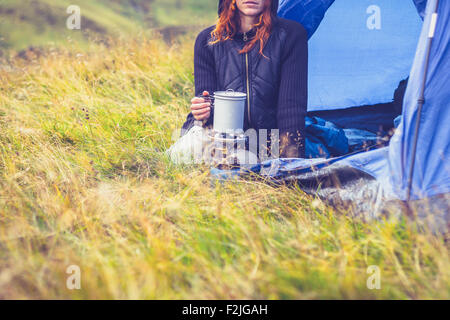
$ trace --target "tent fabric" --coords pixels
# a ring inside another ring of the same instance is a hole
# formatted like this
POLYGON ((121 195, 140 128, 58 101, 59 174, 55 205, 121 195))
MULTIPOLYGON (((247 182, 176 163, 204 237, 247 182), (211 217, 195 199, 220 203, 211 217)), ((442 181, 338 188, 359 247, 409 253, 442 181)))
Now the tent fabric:
POLYGON ((415 5, 416 5, 417 10, 422 19, 423 19, 425 15, 425 11, 427 3, 428 0, 413 0, 415 5))
MULTIPOLYGON (((302 24, 307 31, 309 39, 313 35, 324 17, 325 13, 335 0, 279 0, 278 15, 287 19, 297 21, 302 24)), ((427 0, 413 0, 419 14, 422 18, 424 17, 427 0)))
MULTIPOLYGON (((415 160, 412 199, 420 199, 450 192, 450 146, 450 104, 450 92, 449 88, 450 80, 450 30, 445 27, 449 25, 450 13, 450 1, 439 1, 438 14, 436 29, 430 52, 430 60, 425 92, 425 103, 422 110, 417 152, 415 156, 415 160)), ((388 192, 384 194, 389 198, 406 200, 406 194, 409 170, 413 159, 412 149, 416 122, 419 93, 426 61, 425 56, 433 9, 438 2, 437 0, 428 0, 427 10, 420 38, 415 50, 416 54, 410 73, 410 77, 404 100, 403 112, 400 124, 391 140, 388 148, 358 154, 354 156, 333 159, 327 162, 348 165, 376 178, 388 192)), ((289 165, 276 166, 282 175, 274 174, 272 170, 269 176, 276 178, 281 178, 289 172, 297 175, 297 170, 303 170, 304 160, 300 159, 296 161, 289 161, 289 165)))
MULTIPOLYGON (((411 51, 414 58, 409 67, 410 71, 403 75, 406 79, 409 73, 409 80, 404 98, 402 115, 397 129, 388 146, 383 148, 329 159, 320 158, 312 159, 275 159, 266 161, 251 168, 252 171, 273 181, 286 182, 295 181, 307 192, 318 196, 334 203, 353 203, 359 211, 375 215, 380 205, 392 202, 397 204, 407 199, 406 193, 409 173, 413 157, 415 161, 411 202, 419 201, 417 207, 423 208, 422 199, 431 199, 434 208, 444 213, 445 218, 441 224, 449 223, 450 193, 450 89, 450 28, 450 1, 442 0, 428 0, 421 33, 417 36, 415 48, 411 51), (425 74, 427 48, 429 48, 429 62, 425 80, 425 102, 422 109, 418 134, 417 153, 413 154, 414 138, 418 113, 418 102, 421 87, 425 74), (437 21, 434 36, 430 46, 429 38, 432 21, 437 21), (432 13, 437 10, 437 19, 432 13)), ((212 169, 212 175, 221 180, 230 176, 246 175, 247 171, 228 171, 212 169)), ((410 1, 388 1, 394 5, 383 7, 395 11, 390 13, 383 9, 388 16, 397 14, 399 21, 410 14, 399 10, 396 4, 410 1)), ((366 92, 367 98, 379 103, 384 100, 376 91, 370 90, 366 92)), ((404 50, 404 42, 398 38, 402 36, 394 32, 393 36, 399 44, 400 51, 404 50)), ((335 48, 323 42, 321 50, 335 53, 335 48)), ((398 60, 389 60, 389 56, 384 56, 393 67, 398 63, 403 66, 398 60)), ((336 97, 340 95, 345 96, 345 92, 329 93, 336 97)), ((352 48, 356 60, 360 54, 358 50, 352 48)), ((341 110, 343 114, 349 110, 357 112, 358 108, 341 110)), ((332 110, 337 120, 340 110, 332 110)), ((369 3, 387 4, 386 1, 373 1, 369 3)), ((346 0, 339 3, 356 3, 352 0, 346 0)), ((418 15, 413 5, 413 12, 417 21, 418 15)), ((327 23, 327 12, 322 23, 327 23)), ((368 4, 365 0, 357 1, 368 4)), ((383 65, 380 65, 381 70, 385 70, 383 65)), ((410 37, 408 32, 404 37, 410 37)), ((360 67, 354 64, 356 70, 360 67)), ((328 79, 326 73, 323 79, 328 79)))
POLYGON ((425 103, 422 109, 416 155, 412 154, 413 150, 414 136, 418 114, 418 102, 421 85, 425 70, 425 58, 432 14, 437 3, 437 0, 429 0, 424 25, 417 48, 415 60, 411 71, 410 80, 405 94, 402 120, 395 135, 390 142, 389 163, 391 170, 392 184, 398 197, 403 200, 407 198, 407 187, 409 173, 413 157, 415 157, 412 186, 412 199, 416 199, 450 192, 450 80, 450 28, 450 1, 440 0, 437 15, 437 23, 434 36, 430 50, 430 58, 425 89, 425 103))
POLYGON ((386 135, 394 126, 394 120, 400 113, 394 108, 392 103, 384 103, 375 105, 354 107, 343 109, 316 111, 311 111, 307 113, 307 116, 312 117, 318 117, 331 122, 344 129, 357 129, 369 131, 374 133, 378 133, 382 136, 386 135))
POLYGON ((279 5, 278 12, 278 16, 288 19, 292 20, 297 21, 303 25, 307 32, 309 39, 313 35, 324 17, 325 13, 335 0, 304 0, 300 1, 284 0, 280 0, 279 5))
POLYGON ((408 76, 413 59, 422 23, 412 0, 404 1, 380 0, 286 0, 280 2, 278 14, 282 17, 295 20, 305 26, 311 37, 309 41, 309 78, 308 111, 335 109, 389 102, 392 101, 394 91, 400 81, 408 76))

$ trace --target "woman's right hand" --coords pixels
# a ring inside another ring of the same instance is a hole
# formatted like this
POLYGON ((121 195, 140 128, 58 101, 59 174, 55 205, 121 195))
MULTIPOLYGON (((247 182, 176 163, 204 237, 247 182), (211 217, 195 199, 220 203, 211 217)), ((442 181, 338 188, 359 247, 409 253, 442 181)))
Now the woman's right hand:
POLYGON ((204 98, 198 97, 194 97, 191 101, 191 110, 192 114, 196 120, 201 121, 209 118, 211 113, 211 103, 208 99, 204 99, 209 96, 209 92, 205 91, 203 93, 204 98))

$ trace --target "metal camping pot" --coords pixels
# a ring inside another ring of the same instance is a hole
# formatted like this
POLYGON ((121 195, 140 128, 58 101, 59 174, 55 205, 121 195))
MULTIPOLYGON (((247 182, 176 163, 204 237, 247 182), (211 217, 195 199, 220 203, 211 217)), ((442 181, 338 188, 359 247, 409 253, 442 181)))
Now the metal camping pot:
POLYGON ((230 90, 214 92, 214 117, 213 128, 215 132, 229 132, 242 130, 243 132, 244 121, 245 103, 247 95, 245 93, 237 92, 230 90))

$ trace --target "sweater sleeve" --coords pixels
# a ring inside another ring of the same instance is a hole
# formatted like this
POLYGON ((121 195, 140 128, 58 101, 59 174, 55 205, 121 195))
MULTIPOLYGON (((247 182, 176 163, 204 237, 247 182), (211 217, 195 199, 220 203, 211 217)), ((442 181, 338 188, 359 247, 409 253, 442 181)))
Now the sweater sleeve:
POLYGON ((280 137, 280 157, 291 158, 304 157, 305 149, 305 139, 304 135, 305 125, 305 119, 307 108, 307 93, 308 59, 307 34, 303 27, 299 24, 295 22, 290 30, 291 34, 288 38, 282 55, 280 79, 277 114, 277 120, 280 137))
MULTIPOLYGON (((204 29, 197 37, 194 48, 194 68, 195 90, 195 96, 202 96, 203 91, 207 91, 211 94, 216 91, 217 85, 217 80, 214 57, 212 52, 208 47, 208 41, 212 28, 204 29)), ((182 129, 182 135, 194 126, 195 119, 191 113, 189 113, 182 129)), ((208 125, 212 123, 212 112, 211 115, 204 125, 208 125)))

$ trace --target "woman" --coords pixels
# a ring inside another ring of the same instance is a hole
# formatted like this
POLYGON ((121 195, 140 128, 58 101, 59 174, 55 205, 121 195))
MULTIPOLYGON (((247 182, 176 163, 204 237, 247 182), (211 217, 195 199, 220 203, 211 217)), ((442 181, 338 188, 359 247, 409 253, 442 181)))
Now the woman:
POLYGON ((191 111, 183 127, 185 133, 197 123, 207 126, 212 124, 211 104, 208 100, 200 97, 219 91, 230 89, 247 93, 246 110, 244 124, 244 130, 252 128, 256 130, 265 129, 279 129, 280 142, 279 157, 290 158, 304 157, 304 132, 307 101, 307 33, 299 23, 277 17, 278 0, 220 0, 219 5, 219 19, 216 25, 203 30, 196 39, 194 54, 195 97, 191 101, 191 111))

